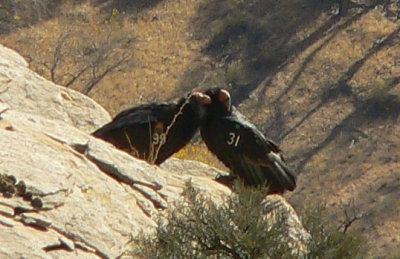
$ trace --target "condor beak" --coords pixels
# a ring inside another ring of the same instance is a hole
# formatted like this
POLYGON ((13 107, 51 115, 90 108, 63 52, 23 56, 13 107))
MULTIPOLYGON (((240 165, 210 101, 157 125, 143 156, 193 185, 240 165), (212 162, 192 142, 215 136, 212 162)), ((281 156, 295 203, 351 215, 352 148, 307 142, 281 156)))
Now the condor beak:
POLYGON ((192 94, 196 99, 196 100, 200 102, 200 103, 207 104, 211 104, 211 98, 207 95, 200 92, 195 92, 192 94))
POLYGON ((224 89, 221 89, 218 96, 219 101, 224 104, 228 112, 229 111, 230 113, 231 109, 231 99, 230 95, 228 91, 224 89))

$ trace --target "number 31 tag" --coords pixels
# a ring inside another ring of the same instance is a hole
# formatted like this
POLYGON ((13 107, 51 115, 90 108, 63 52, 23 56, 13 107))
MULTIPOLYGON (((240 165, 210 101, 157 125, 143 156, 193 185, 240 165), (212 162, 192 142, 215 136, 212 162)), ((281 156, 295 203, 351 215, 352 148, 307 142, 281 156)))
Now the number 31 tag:
POLYGON ((240 139, 240 135, 236 135, 236 134, 232 132, 230 133, 229 134, 229 140, 227 142, 228 145, 234 145, 236 148, 238 144, 240 139))

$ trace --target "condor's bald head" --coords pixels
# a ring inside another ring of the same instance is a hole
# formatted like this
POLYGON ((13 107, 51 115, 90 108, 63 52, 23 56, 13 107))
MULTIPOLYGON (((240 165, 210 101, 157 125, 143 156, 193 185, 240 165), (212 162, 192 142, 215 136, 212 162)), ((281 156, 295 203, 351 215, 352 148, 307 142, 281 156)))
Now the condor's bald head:
POLYGON ((217 87, 213 87, 205 91, 205 94, 209 96, 211 99, 211 103, 209 106, 209 112, 214 113, 214 115, 224 116, 229 115, 232 113, 231 97, 228 91, 224 89, 217 87))
POLYGON ((195 92, 192 92, 190 96, 191 96, 191 100, 195 100, 194 101, 207 105, 212 103, 211 98, 207 95, 198 91, 193 91, 195 92))

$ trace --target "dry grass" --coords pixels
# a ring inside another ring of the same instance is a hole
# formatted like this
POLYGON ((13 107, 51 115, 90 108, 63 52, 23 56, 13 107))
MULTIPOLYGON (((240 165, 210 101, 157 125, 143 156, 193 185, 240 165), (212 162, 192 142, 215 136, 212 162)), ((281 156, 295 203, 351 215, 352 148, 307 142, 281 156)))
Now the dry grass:
MULTIPOLYGON (((279 138, 283 132, 292 131, 282 139, 282 148, 289 156, 291 164, 297 166, 299 174, 298 190, 288 195, 289 199, 299 207, 317 203, 322 201, 328 205, 332 220, 342 220, 341 207, 354 199, 358 213, 364 213, 364 217, 352 227, 361 229, 366 236, 374 236, 369 256, 373 254, 398 254, 400 250, 398 230, 400 225, 392 222, 400 222, 399 214, 392 211, 389 206, 398 207, 399 183, 399 156, 395 154, 400 142, 398 131, 399 127, 399 111, 400 83, 392 85, 393 79, 400 78, 400 57, 399 40, 387 45, 370 55, 369 51, 399 28, 399 24, 383 17, 381 8, 376 8, 338 30, 332 30, 301 53, 289 64, 281 69, 267 86, 262 85, 255 91, 251 99, 245 101, 240 108, 259 126, 266 131, 267 135, 279 138), (353 76, 345 84, 345 90, 331 91, 339 86, 338 82, 347 76, 359 61, 361 65, 353 76), (280 96, 280 102, 273 102, 280 96), (278 110, 282 117, 277 117, 278 110)), ((344 24, 347 19, 343 19, 337 24, 344 24)))
MULTIPOLYGON (((174 96, 184 71, 191 65, 201 59, 200 50, 204 42, 200 40, 194 40, 189 27, 190 21, 194 16, 197 6, 200 1, 162 1, 158 7, 147 12, 139 16, 137 21, 126 24, 135 34, 137 41, 132 51, 135 57, 134 67, 125 73, 117 74, 107 80, 93 92, 93 98, 100 103, 113 114, 132 105, 157 100, 165 100, 174 96)), ((190 86, 191 89, 196 86, 190 86)))
MULTIPOLYGON (((190 22, 194 17, 198 4, 202 1, 163 1, 156 7, 138 15, 132 14, 123 14, 124 10, 118 10, 124 18, 121 25, 126 31, 130 32, 137 39, 131 50, 134 56, 134 61, 131 68, 121 72, 114 72, 104 79, 89 95, 101 104, 113 115, 130 106, 157 100, 165 100, 176 96, 177 87, 185 71, 195 62, 202 62, 202 57, 200 51, 205 42, 204 40, 195 40, 190 29, 190 22)), ((60 24, 65 23, 64 17, 60 16, 50 20, 41 22, 33 27, 22 29, 1 39, 0 43, 13 48, 23 55, 27 56, 31 50, 28 42, 21 42, 21 35, 36 35, 33 40, 37 42, 39 52, 44 56, 55 48, 57 37, 63 32, 60 24)), ((78 14, 87 19, 89 23, 95 27, 102 24, 111 14, 101 15, 100 7, 91 6, 91 0, 73 7, 69 2, 65 0, 63 9, 71 9, 70 13, 78 14)), ((88 35, 91 28, 83 27, 80 35, 88 35)), ((39 70, 45 77, 51 78, 44 70, 39 70)), ((196 85, 187 87, 193 89, 196 85)))
POLYGON ((180 159, 193 160, 205 163, 220 169, 223 170, 227 170, 227 169, 216 157, 216 156, 209 151, 204 143, 197 143, 195 144, 189 144, 187 145, 182 149, 178 152, 174 154, 174 158, 175 157, 180 159))

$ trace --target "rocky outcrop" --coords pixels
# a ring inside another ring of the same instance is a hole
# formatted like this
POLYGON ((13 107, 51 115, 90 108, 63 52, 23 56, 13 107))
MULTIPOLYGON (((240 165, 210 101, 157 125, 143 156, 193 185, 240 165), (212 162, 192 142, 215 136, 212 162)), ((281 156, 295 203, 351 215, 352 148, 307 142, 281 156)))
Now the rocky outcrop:
MULTIPOLYGON (((17 53, 0 46, 0 193, 0 258, 115 258, 121 255, 130 247, 131 237, 141 232, 148 232, 154 229, 156 218, 176 200, 180 198, 186 182, 191 179, 194 186, 205 192, 217 201, 230 193, 229 189, 212 180, 217 174, 224 173, 202 163, 171 159, 160 167, 151 165, 116 149, 111 145, 87 134, 111 119, 106 111, 91 99, 76 92, 53 84, 29 70, 26 63, 17 53)), ((304 237, 308 237, 293 209, 282 197, 271 196, 271 201, 278 201, 280 209, 267 213, 281 213, 287 216, 290 242, 304 250, 304 237)))

